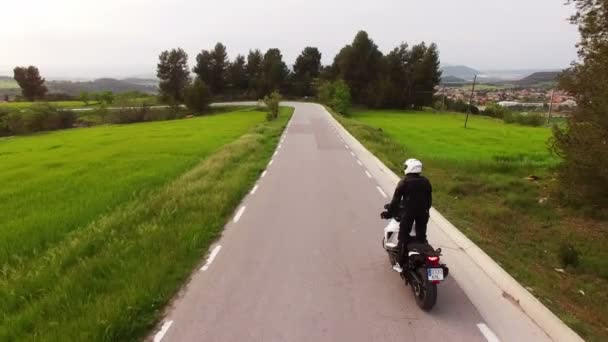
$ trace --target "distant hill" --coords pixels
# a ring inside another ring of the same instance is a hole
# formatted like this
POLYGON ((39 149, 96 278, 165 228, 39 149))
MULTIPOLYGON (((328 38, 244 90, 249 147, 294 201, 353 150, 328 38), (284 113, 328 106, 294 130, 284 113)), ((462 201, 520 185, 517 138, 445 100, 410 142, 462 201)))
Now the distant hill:
POLYGON ((557 82, 557 79, 560 73, 561 72, 555 71, 549 72, 536 72, 514 83, 520 86, 528 86, 541 84, 545 83, 553 83, 557 82))
POLYGON ((111 91, 115 93, 120 93, 130 91, 138 91, 153 94, 157 93, 157 81, 152 79, 135 79, 135 78, 120 80, 109 78, 102 78, 91 81, 82 82, 64 81, 48 81, 46 82, 49 92, 58 93, 66 93, 72 95, 77 95, 83 92, 88 92, 111 91))
POLYGON ((442 75, 440 84, 455 84, 468 83, 466 80, 455 76, 443 76, 442 75))
POLYGON ((476 75, 480 75, 482 73, 475 69, 466 66, 460 65, 454 66, 441 66, 442 74, 443 78, 450 76, 456 77, 462 79, 466 81, 472 80, 476 75))

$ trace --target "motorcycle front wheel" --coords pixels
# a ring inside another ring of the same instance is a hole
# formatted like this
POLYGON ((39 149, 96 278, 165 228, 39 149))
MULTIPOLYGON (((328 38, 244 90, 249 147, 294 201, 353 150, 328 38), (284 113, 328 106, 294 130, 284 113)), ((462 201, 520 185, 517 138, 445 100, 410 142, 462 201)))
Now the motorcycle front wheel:
POLYGON ((436 302, 437 296, 437 285, 430 281, 429 281, 426 273, 426 269, 421 269, 417 271, 418 278, 416 281, 411 284, 414 294, 417 305, 424 311, 430 311, 434 306, 436 302))

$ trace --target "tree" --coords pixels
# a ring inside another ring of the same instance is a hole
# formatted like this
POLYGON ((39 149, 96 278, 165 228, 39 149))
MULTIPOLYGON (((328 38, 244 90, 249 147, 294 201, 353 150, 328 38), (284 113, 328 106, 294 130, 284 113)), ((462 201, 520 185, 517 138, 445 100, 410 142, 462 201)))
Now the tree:
POLYGON ((321 54, 317 48, 313 47, 306 47, 297 58, 293 67, 294 71, 293 76, 295 94, 301 96, 314 96, 314 80, 319 77, 321 70, 321 54))
POLYGON ((115 98, 113 92, 111 91, 104 91, 97 94, 97 98, 98 102, 107 104, 111 104, 113 103, 115 98))
POLYGON ((201 112, 207 109, 211 101, 211 95, 208 87, 200 78, 196 78, 193 83, 186 88, 185 95, 185 103, 188 108, 193 111, 197 112, 201 112))
POLYGON ((179 48, 169 51, 163 51, 159 57, 159 62, 157 65, 157 76, 160 80, 159 84, 159 88, 161 96, 164 100, 176 103, 184 102, 184 92, 186 87, 190 81, 188 66, 188 57, 185 51, 179 48))
POLYGON ((193 68, 193 72, 199 76, 197 77, 207 84, 210 90, 214 94, 220 94, 224 91, 227 77, 227 71, 229 63, 225 46, 221 43, 218 42, 212 51, 202 50, 196 57, 197 65, 193 68))
POLYGON ((210 87, 214 93, 222 93, 225 87, 226 77, 226 71, 229 64, 226 49, 224 45, 218 42, 215 47, 211 54, 212 60, 212 82, 210 85, 210 87))
POLYGON ((279 49, 271 48, 265 54, 262 62, 261 75, 261 90, 263 94, 267 94, 276 91, 280 90, 283 85, 285 80, 288 75, 289 71, 282 59, 282 55, 279 49))
POLYGON ((246 74, 249 83, 248 88, 248 93, 252 96, 259 98, 264 95, 261 89, 262 66, 263 58, 261 51, 256 49, 257 50, 250 50, 247 57, 246 74))
POLYGON ((431 106, 433 103, 433 96, 435 92, 435 87, 439 84, 441 77, 439 55, 436 44, 432 43, 428 48, 422 43, 420 48, 423 54, 419 61, 419 64, 415 66, 415 77, 414 81, 415 85, 414 104, 415 108, 420 108, 424 106, 431 106))
POLYGON ((82 91, 79 96, 79 100, 85 103, 85 106, 88 106, 91 98, 89 93, 85 91, 82 91))
POLYGON ((45 79, 41 77, 38 68, 34 66, 30 66, 26 68, 24 67, 15 67, 13 71, 14 71, 14 78, 20 87, 21 88, 23 97, 30 101, 43 98, 48 91, 45 85, 45 79))
POLYGON ((238 93, 242 94, 247 91, 248 86, 248 82, 246 70, 246 64, 245 57, 241 55, 237 55, 234 61, 229 66, 227 72, 227 80, 228 86, 238 93))
POLYGON ((377 45, 371 40, 365 31, 359 31, 355 37, 351 45, 344 46, 334 60, 334 67, 337 73, 338 77, 343 79, 351 89, 353 100, 358 103, 365 104, 369 104, 373 101, 374 83, 378 80, 382 65, 382 54, 378 49, 377 45))
POLYGON ((196 57, 196 64, 193 69, 193 72, 198 76, 196 77, 205 83, 205 84, 210 85, 213 81, 213 57, 211 52, 207 50, 202 50, 196 57))
POLYGON ((554 126, 552 148, 563 159, 559 174, 561 189, 568 200, 583 203, 591 203, 600 208, 605 208, 608 203, 608 136, 608 2, 604 0, 569 0, 576 8, 576 14, 571 17, 571 22, 579 26, 581 40, 578 46, 580 63, 576 63, 560 77, 559 85, 576 99, 577 107, 569 117, 566 128, 554 126))

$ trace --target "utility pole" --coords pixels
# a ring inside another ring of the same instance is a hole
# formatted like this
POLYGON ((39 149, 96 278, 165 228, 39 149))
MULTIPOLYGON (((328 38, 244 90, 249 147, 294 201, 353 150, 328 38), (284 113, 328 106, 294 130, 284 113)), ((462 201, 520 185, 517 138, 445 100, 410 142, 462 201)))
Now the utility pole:
POLYGON ((550 124, 552 112, 553 103, 554 95, 554 90, 552 90, 550 99, 549 110, 547 124, 550 124))
POLYGON ((475 75, 473 83, 469 101, 469 105, 467 109, 467 111, 464 128, 467 128, 467 125, 469 116, 471 109, 472 102, 475 88, 477 75, 475 75))

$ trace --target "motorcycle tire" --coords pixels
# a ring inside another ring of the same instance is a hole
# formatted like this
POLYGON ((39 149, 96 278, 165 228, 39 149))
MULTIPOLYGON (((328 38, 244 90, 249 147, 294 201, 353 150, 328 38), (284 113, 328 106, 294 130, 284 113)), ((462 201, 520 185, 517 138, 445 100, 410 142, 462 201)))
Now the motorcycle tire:
POLYGON ((436 302, 437 298, 437 285, 430 281, 429 281, 425 271, 427 269, 422 269, 417 272, 418 274, 418 278, 416 282, 411 284, 417 305, 423 310, 428 312, 433 308, 436 302))

